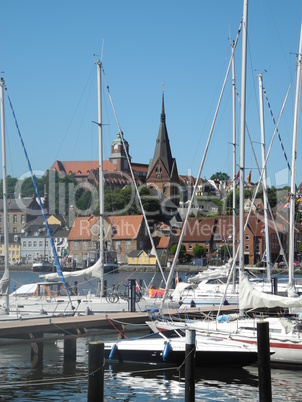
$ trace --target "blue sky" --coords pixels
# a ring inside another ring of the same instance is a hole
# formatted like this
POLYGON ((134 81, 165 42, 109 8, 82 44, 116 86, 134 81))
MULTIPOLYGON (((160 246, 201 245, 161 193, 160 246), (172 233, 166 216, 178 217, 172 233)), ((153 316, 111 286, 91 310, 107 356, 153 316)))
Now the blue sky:
MULTIPOLYGON (((154 0, 150 1, 136 0, 67 0, 61 1, 1 0, 0 47, 0 64, 31 162, 33 169, 39 171, 47 170, 55 160, 81 160, 98 159, 98 142, 97 126, 91 122, 97 120, 96 54, 100 54, 104 41, 103 64, 120 125, 130 146, 130 154, 134 162, 148 163, 153 154, 160 121, 162 86, 164 82, 166 119, 172 152, 177 161, 179 173, 197 175, 230 57, 230 40, 235 39, 242 15, 243 5, 242 0, 154 0)), ((247 124, 260 165, 260 152, 259 99, 257 73, 263 72, 264 84, 276 121, 282 106, 288 86, 292 85, 279 128, 288 158, 291 164, 293 119, 296 76, 296 55, 298 51, 302 11, 302 2, 298 0, 254 0, 249 2, 247 85, 247 124)), ((231 77, 229 77, 201 177, 208 178, 218 170, 232 175, 232 122, 231 77)), ((18 178, 28 171, 9 106, 6 100, 7 173, 18 178)), ((289 183, 286 163, 277 136, 268 163, 268 176, 272 185, 283 186, 289 183)), ((105 87, 103 91, 104 147, 104 158, 109 158, 111 141, 116 137, 117 127, 105 87)), ((248 138, 246 144, 246 170, 252 170, 252 182, 259 178, 248 138)), ((300 117, 297 165, 297 183, 302 182, 302 159, 301 150, 302 122, 300 117)), ((237 90, 240 95, 241 71, 241 37, 235 54, 237 90)), ((264 98, 266 142, 270 142, 274 127, 264 98)), ((237 134, 239 142, 239 107, 237 102, 237 134)))

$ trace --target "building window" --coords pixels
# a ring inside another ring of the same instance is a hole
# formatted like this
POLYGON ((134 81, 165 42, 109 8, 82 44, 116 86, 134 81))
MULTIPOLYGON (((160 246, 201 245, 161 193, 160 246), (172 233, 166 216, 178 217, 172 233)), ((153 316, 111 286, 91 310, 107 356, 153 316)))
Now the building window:
POLYGON ((248 241, 249 241, 249 234, 245 235, 245 240, 248 241))
POLYGON ((15 223, 16 225, 17 221, 17 216, 15 213, 13 216, 13 223, 15 223))
POLYGON ((120 246, 120 241, 115 241, 115 249, 118 250, 119 250, 121 245, 120 246))
POLYGON ((192 251, 192 244, 190 242, 188 247, 190 251, 191 249, 192 251))
POLYGON ((32 247, 32 241, 28 241, 28 247, 32 247))
POLYGON ((75 241, 74 244, 73 248, 75 249, 73 250, 78 250, 79 249, 79 245, 78 241, 75 241))
POLYGON ((17 228, 15 226, 13 229, 13 233, 17 233, 17 228))
POLYGON ((130 249, 131 247, 131 241, 127 240, 125 243, 125 247, 126 249, 130 249))
POLYGON ((87 241, 84 241, 83 244, 83 249, 87 250, 88 246, 88 245, 87 241))
POLYGON ((36 248, 37 246, 37 241, 34 241, 33 243, 33 247, 36 248))
POLYGON ((41 241, 39 241, 39 247, 43 247, 43 242, 41 241))
POLYGON ((247 243, 245 246, 245 250, 248 251, 249 249, 249 245, 247 243))
POLYGON ((25 241, 23 241, 22 246, 24 248, 26 248, 27 244, 27 242, 25 241))
POLYGON ((25 223, 25 215, 21 215, 21 223, 25 223))

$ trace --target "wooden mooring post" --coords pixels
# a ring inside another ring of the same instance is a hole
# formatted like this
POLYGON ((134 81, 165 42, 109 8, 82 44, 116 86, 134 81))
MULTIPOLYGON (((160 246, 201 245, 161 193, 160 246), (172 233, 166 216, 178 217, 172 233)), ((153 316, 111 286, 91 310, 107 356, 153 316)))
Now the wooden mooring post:
POLYGON ((76 367, 76 359, 77 339, 75 338, 67 338, 69 339, 64 339, 64 352, 63 371, 64 373, 68 372, 69 373, 73 372, 74 374, 76 367))
POLYGON ((89 345, 88 368, 88 393, 87 402, 103 402, 104 398, 104 342, 90 342, 89 345))
POLYGON ((258 371, 259 393, 259 402, 271 402, 272 400, 271 378, 270 355, 269 332, 269 322, 257 322, 257 334, 258 356, 258 371))
POLYGON ((195 330, 186 330, 186 340, 185 363, 185 402, 195 402, 195 348, 196 350, 195 341, 196 335, 195 330))

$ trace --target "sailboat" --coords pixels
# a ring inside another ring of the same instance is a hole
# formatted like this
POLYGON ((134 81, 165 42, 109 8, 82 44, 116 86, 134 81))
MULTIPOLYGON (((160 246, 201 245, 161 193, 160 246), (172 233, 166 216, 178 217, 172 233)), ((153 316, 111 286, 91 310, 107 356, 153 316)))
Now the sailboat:
MULTIPOLYGON (((153 333, 142 337, 127 339, 123 339, 111 342, 106 342, 104 348, 105 358, 112 362, 129 362, 155 365, 180 367, 184 363, 186 354, 186 333, 181 329, 173 329, 168 331, 153 333)), ((241 367, 253 364, 257 361, 258 356, 256 347, 215 336, 209 336, 198 333, 195 342, 196 346, 195 359, 197 367, 241 367)))
MULTIPOLYGON (((100 256, 95 264, 87 268, 77 271, 66 272, 62 273, 57 272, 40 275, 41 281, 22 285, 11 293, 6 299, 11 301, 9 310, 11 317, 21 318, 26 318, 33 315, 58 315, 81 314, 91 314, 109 312, 118 312, 127 310, 129 307, 129 300, 121 300, 117 303, 112 304, 107 302, 104 296, 104 274, 108 268, 107 261, 104 260, 103 236, 104 218, 103 187, 103 167, 102 144, 102 113, 101 90, 101 80, 102 64, 99 60, 97 64, 98 98, 98 121, 97 123, 99 131, 99 166, 100 210, 100 256), (92 294, 89 290, 84 294, 80 295, 72 288, 68 284, 64 279, 73 279, 75 284, 79 278, 86 280, 95 277, 98 281, 98 288, 96 294, 92 294)), ((155 299, 146 298, 138 303, 141 310, 152 309, 158 306, 155 299)), ((8 291, 8 285, 9 273, 2 278, 2 284, 7 283, 7 293, 8 291)), ((110 262, 110 269, 112 269, 112 262, 110 262)), ((57 260, 56 267, 60 264, 57 260)))
MULTIPOLYGON (((270 346, 275 353, 271 355, 271 361, 278 364, 289 364, 302 365, 302 321, 299 314, 287 316, 269 317, 256 313, 255 308, 274 308, 287 309, 302 313, 302 298, 290 296, 286 297, 264 293, 254 288, 249 281, 244 271, 244 251, 242 246, 244 242, 244 231, 245 227, 244 220, 244 170, 245 154, 244 149, 245 127, 245 93, 247 14, 247 0, 244 1, 243 28, 242 70, 241 119, 240 174, 240 247, 239 267, 239 314, 217 316, 214 320, 200 320, 181 322, 173 322, 163 319, 148 323, 155 331, 174 328, 190 328, 211 335, 221 336, 242 342, 246 342, 250 344, 257 344, 257 321, 269 321, 270 346)), ((296 96, 294 117, 293 144, 292 187, 292 203, 294 208, 295 190, 295 166, 299 104, 301 84, 302 40, 302 25, 301 23, 300 43, 299 47, 297 71, 296 96)), ((293 268, 293 235, 294 223, 291 219, 290 264, 293 268)), ((293 269, 289 271, 289 285, 293 285, 293 269)))
MULTIPOLYGON (((100 297, 104 292, 104 283, 103 279, 104 275, 104 259, 103 238, 104 216, 103 190, 102 187, 103 182, 102 149, 102 115, 101 92, 101 62, 97 61, 98 81, 98 114, 99 140, 99 162, 100 192, 100 257, 94 265, 81 271, 65 272, 63 277, 62 272, 58 272, 42 275, 43 282, 33 283, 20 286, 18 289, 14 290, 10 296, 12 302, 10 308, 10 313, 26 316, 43 311, 43 314, 69 314, 80 313, 87 314, 87 311, 104 312, 104 306, 100 297), (100 286, 99 294, 94 299, 90 293, 81 299, 65 282, 65 278, 71 277, 76 278, 81 277, 93 277, 98 278, 100 286)), ((10 278, 7 274, 4 278, 10 278)), ((1 282, 5 283, 3 277, 1 282)), ((60 264, 58 260, 56 266, 60 264)))

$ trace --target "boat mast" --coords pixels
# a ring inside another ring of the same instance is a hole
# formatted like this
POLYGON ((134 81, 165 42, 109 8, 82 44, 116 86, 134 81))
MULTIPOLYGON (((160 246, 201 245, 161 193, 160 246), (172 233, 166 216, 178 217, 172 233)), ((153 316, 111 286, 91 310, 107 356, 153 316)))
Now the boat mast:
POLYGON ((300 38, 299 51, 297 61, 297 75, 296 82, 295 105, 294 114, 293 135, 292 154, 291 177, 290 209, 289 248, 289 281, 288 285, 289 287, 288 291, 290 295, 294 293, 294 266, 293 264, 294 260, 295 238, 294 234, 295 228, 295 210, 296 188, 296 168, 297 146, 298 127, 299 115, 300 98, 301 86, 301 69, 302 47, 302 25, 301 23, 300 38))
POLYGON ((271 270, 270 247, 269 227, 268 220, 268 206, 267 183, 266 162, 265 141, 264 116, 263 109, 263 83, 262 74, 258 74, 259 92, 259 97, 260 119, 261 143, 262 167, 263 171, 262 178, 263 198, 264 202, 264 219, 265 241, 266 248, 265 251, 266 255, 267 275, 267 281, 271 283, 271 270))
POLYGON ((9 284, 10 280, 9 271, 8 261, 9 257, 8 250, 8 245, 9 241, 8 234, 8 197, 7 193, 6 156, 5 128, 5 119, 4 96, 5 81, 1 76, 0 85, 1 90, 0 92, 1 114, 2 152, 2 163, 3 185, 3 206, 4 228, 4 254, 5 261, 4 274, 1 280, 0 285, 1 283, 0 290, 2 294, 2 289, 4 290, 6 298, 5 309, 6 314, 9 314, 9 284))
MULTIPOLYGON (((236 170, 236 94, 235 71, 235 45, 233 41, 232 46, 232 56, 233 54, 232 63, 232 91, 233 113, 233 179, 233 218, 232 223, 233 221, 233 229, 232 244, 233 250, 232 249, 233 262, 236 258, 236 180, 235 178, 237 174, 236 170)), ((233 271, 233 290, 235 293, 236 281, 236 268, 233 271)))
MULTIPOLYGON (((241 82, 241 99, 240 132, 240 190, 239 223, 240 227, 239 234, 239 244, 240 250, 239 257, 239 261, 240 277, 244 272, 244 185, 245 163, 245 125, 246 103, 246 75, 247 53, 247 29, 248 19, 247 21, 248 13, 248 0, 244 0, 243 12, 242 33, 242 49, 241 82)), ((240 316, 244 313, 240 310, 240 316)))
POLYGON ((98 128, 99 150, 99 208, 100 212, 99 221, 100 225, 99 232, 100 241, 99 239, 100 254, 99 256, 101 264, 101 287, 100 292, 101 298, 104 294, 104 234, 104 206, 103 183, 103 156, 102 133, 102 95, 101 90, 102 86, 101 75, 102 63, 99 61, 97 61, 97 71, 98 93, 98 128))

